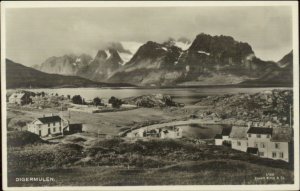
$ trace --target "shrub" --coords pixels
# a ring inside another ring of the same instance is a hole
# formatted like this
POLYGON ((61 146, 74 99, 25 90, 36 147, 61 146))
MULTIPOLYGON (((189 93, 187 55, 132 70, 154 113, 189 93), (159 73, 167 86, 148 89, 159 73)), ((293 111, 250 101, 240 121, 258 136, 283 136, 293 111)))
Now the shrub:
POLYGON ((39 143, 43 143, 47 142, 43 140, 37 135, 27 131, 16 131, 14 132, 9 132, 7 135, 7 142, 8 146, 14 146, 12 147, 23 146, 29 144, 39 143))
POLYGON ((122 100, 117 98, 113 96, 109 99, 110 100, 108 102, 113 105, 111 106, 115 108, 120 108, 120 107, 122 104, 122 100))
POLYGON ((80 95, 76 95, 72 97, 72 103, 77 104, 83 104, 83 100, 81 96, 80 95))
POLYGON ((101 104, 101 99, 99 97, 95 97, 93 100, 93 104, 96 106, 102 105, 101 104))

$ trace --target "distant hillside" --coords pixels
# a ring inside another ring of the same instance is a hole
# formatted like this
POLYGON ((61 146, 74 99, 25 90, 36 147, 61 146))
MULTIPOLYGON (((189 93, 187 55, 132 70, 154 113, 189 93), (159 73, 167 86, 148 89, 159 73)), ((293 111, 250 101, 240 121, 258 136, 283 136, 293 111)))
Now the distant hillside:
POLYGON ((16 63, 6 58, 6 84, 7 88, 30 88, 28 87, 37 88, 41 88, 64 87, 112 87, 129 86, 133 86, 125 83, 112 84, 108 83, 95 82, 90 80, 75 76, 66 76, 55 74, 50 74, 39 71, 29 67, 24 66, 21 64, 16 63))
POLYGON ((260 86, 264 85, 265 86, 293 86, 293 51, 292 51, 286 55, 280 60, 277 63, 279 67, 275 68, 259 78, 259 79, 244 81, 246 82, 240 83, 243 85, 260 86))

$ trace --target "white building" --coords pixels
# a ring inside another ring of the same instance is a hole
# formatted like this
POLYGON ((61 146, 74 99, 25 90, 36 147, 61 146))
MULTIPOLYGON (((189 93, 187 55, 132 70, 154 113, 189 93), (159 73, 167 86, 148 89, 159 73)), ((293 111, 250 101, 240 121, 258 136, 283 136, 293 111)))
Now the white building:
POLYGON ((168 138, 171 139, 182 138, 182 132, 183 132, 182 128, 174 126, 170 126, 170 127, 157 128, 153 129, 142 128, 134 130, 130 132, 128 132, 126 136, 132 138, 147 138, 145 137, 158 138, 164 139, 168 138))
POLYGON ((222 145, 226 141, 230 141, 232 149, 243 151, 252 154, 259 156, 263 158, 279 159, 288 162, 290 158, 292 146, 292 128, 274 128, 252 127, 239 127, 233 126, 230 132, 229 137, 225 136, 221 135, 217 135, 215 138, 215 145, 222 145))
POLYGON ((52 116, 54 115, 50 116, 39 118, 36 119, 26 126, 28 127, 27 130, 42 137, 43 137, 54 134, 63 133, 64 130, 68 130, 69 126, 69 122, 68 121, 63 119, 59 116, 52 116))
POLYGON ((224 128, 223 127, 222 132, 221 134, 217 134, 215 137, 215 145, 224 145, 222 144, 230 141, 229 136, 231 131, 231 127, 226 127, 228 128, 224 128))
POLYGON ((13 93, 9 98, 8 102, 14 104, 24 105, 25 104, 29 104, 31 101, 30 95, 25 93, 13 93))

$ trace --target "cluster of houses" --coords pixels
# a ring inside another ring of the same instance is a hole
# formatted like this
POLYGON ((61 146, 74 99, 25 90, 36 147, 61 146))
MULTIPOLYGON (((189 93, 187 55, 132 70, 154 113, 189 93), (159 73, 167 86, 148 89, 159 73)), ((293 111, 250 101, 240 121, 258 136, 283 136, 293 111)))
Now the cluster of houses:
POLYGON ((16 92, 9 96, 8 101, 10 103, 14 104, 23 105, 28 104, 32 102, 32 100, 29 94, 24 92, 16 92))
POLYGON ((215 136, 215 145, 229 145, 233 149, 238 150, 259 156, 264 158, 279 159, 288 162, 291 158, 292 151, 293 147, 293 136, 292 128, 276 128, 264 127, 242 126, 232 126, 234 127, 223 128, 222 133, 215 136))
POLYGON ((170 126, 166 127, 153 129, 141 128, 127 133, 127 137, 132 138, 159 138, 164 139, 169 138, 171 139, 182 138, 182 128, 175 126, 170 126))

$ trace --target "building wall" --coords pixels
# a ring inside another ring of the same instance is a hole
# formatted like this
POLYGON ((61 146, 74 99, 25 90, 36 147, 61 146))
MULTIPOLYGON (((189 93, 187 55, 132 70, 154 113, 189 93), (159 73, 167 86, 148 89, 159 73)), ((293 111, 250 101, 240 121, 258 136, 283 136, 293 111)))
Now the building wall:
POLYGON ((284 160, 284 161, 289 162, 289 143, 287 142, 270 142, 268 145, 267 152, 267 156, 268 158, 284 160), (277 148, 276 149, 276 145, 277 143, 279 147, 277 148), (273 156, 273 153, 276 153, 276 156, 273 156), (283 155, 283 156, 280 155, 284 154, 283 155))
POLYGON ((267 135, 262 135, 259 137, 256 136, 256 134, 251 134, 250 138, 248 133, 248 139, 239 139, 241 140, 236 139, 232 139, 226 136, 223 136, 223 139, 215 139, 215 145, 222 145, 223 141, 226 140, 230 140, 231 141, 232 149, 238 150, 246 152, 247 151, 247 147, 254 147, 258 148, 258 156, 262 157, 263 158, 270 158, 276 160, 283 160, 287 162, 289 162, 289 143, 287 142, 272 142, 271 140, 271 136, 268 137, 267 135), (238 142, 240 142, 240 145, 238 145, 238 142), (277 143, 277 148, 276 146, 277 143), (272 154, 275 153, 277 154, 272 154))
POLYGON ((241 140, 236 139, 232 139, 231 141, 232 147, 232 149, 239 150, 245 152, 247 151, 248 143, 249 142, 245 139, 239 139, 241 140))
POLYGON ((215 139, 215 145, 222 145, 223 141, 223 139, 215 139))
POLYGON ((47 136, 49 133, 50 131, 50 134, 62 133, 63 129, 62 123, 58 122, 53 123, 53 122, 48 125, 49 124, 42 124, 38 121, 35 122, 35 123, 28 125, 28 131, 29 131, 38 135, 42 137, 47 136))

